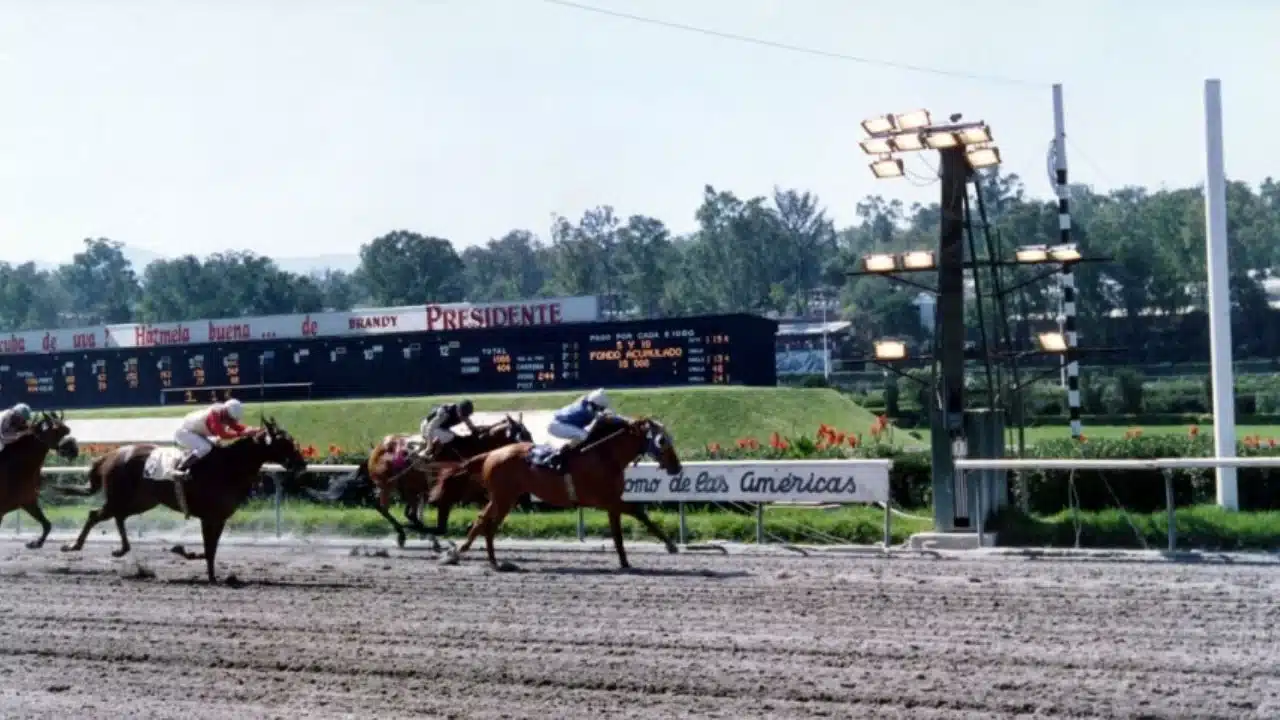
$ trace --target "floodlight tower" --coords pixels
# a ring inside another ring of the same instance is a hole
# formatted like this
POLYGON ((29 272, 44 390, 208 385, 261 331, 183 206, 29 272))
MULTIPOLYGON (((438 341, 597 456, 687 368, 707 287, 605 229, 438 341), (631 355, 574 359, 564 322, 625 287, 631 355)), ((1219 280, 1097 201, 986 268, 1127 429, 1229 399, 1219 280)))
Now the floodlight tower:
POLYGON ((940 380, 935 390, 935 407, 931 408, 931 422, 935 523, 938 530, 955 529, 956 503, 968 500, 957 496, 953 460, 969 453, 965 429, 964 394, 965 357, 964 287, 966 203, 969 182, 975 169, 999 165, 1000 153, 985 122, 962 122, 960 114, 952 114, 946 124, 934 125, 929 111, 923 109, 894 115, 880 115, 861 123, 869 137, 860 143, 863 150, 874 158, 869 165, 875 177, 883 179, 901 177, 906 173, 901 153, 936 149, 940 156, 941 206, 940 242, 937 257, 938 284, 935 327, 940 380))

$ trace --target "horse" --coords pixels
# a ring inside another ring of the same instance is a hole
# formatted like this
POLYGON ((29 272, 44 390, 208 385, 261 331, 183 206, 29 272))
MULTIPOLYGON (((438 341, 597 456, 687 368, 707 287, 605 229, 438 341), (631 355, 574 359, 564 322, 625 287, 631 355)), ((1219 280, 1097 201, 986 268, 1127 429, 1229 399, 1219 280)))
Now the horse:
POLYGON ((187 552, 181 545, 172 548, 173 552, 189 560, 205 559, 209 583, 216 584, 215 557, 225 524, 251 492, 264 463, 278 463, 293 474, 304 470, 307 464, 294 439, 272 419, 261 418, 261 429, 216 447, 192 467, 180 489, 170 476, 184 453, 178 448, 141 444, 124 446, 96 459, 90 467, 88 486, 59 488, 65 494, 87 498, 105 487, 105 500, 101 508, 91 510, 80 534, 74 543, 61 547, 64 552, 80 552, 93 526, 105 520, 114 518, 122 546, 112 552, 113 557, 122 557, 132 549, 125 528, 126 518, 146 512, 159 505, 200 518, 204 553, 187 552))
POLYGON ((474 483, 487 491, 489 500, 472 526, 462 547, 451 549, 441 562, 455 565, 482 531, 484 535, 489 564, 497 571, 517 569, 509 563, 498 564, 494 554, 493 537, 521 494, 531 493, 547 504, 564 507, 581 506, 601 508, 607 512, 612 536, 622 570, 629 569, 622 536, 621 514, 632 516, 664 543, 669 553, 677 553, 676 545, 648 516, 642 504, 623 502, 626 466, 648 453, 668 475, 679 475, 682 466, 670 435, 661 423, 651 417, 632 420, 613 415, 605 415, 597 419, 580 447, 567 458, 565 474, 551 468, 551 454, 546 447, 525 443, 509 445, 469 459, 453 470, 446 472, 428 497, 431 502, 449 503, 455 495, 465 494, 474 483))
POLYGON ((54 448, 59 455, 69 460, 79 456, 79 449, 61 413, 53 414, 42 412, 30 427, 0 451, 0 521, 8 512, 21 508, 41 525, 41 536, 25 544, 28 549, 40 549, 44 544, 53 528, 39 505, 39 495, 41 484, 41 472, 49 451, 54 448))
POLYGON ((412 437, 407 435, 388 435, 352 473, 334 480, 327 491, 305 490, 312 498, 330 502, 354 495, 357 499, 368 502, 391 524, 397 535, 397 546, 405 547, 407 530, 391 515, 389 507, 393 490, 398 490, 406 504, 405 513, 409 529, 431 538, 433 550, 441 551, 439 538, 447 535, 449 513, 453 505, 469 503, 483 504, 488 500, 482 489, 474 486, 467 492, 460 494, 454 502, 443 504, 433 503, 438 511, 435 528, 426 527, 421 518, 422 502, 433 484, 437 470, 450 467, 478 454, 517 442, 532 442, 532 435, 520 420, 507 415, 504 419, 492 425, 480 427, 475 434, 458 435, 451 441, 436 448, 432 462, 424 463, 414 460, 407 465, 397 463, 397 456, 412 437))

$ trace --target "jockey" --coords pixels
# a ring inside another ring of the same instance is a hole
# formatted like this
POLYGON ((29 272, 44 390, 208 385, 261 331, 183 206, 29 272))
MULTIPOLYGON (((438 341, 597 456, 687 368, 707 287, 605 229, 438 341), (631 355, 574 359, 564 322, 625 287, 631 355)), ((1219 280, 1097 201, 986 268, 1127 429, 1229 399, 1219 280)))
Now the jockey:
POLYGON ((587 437, 588 433, 587 427, 597 418, 611 407, 611 402, 603 389, 596 389, 556 411, 548 428, 548 434, 568 441, 557 454, 558 465, 562 467, 568 452, 587 437))
POLYGON ((224 402, 215 403, 208 407, 188 413, 174 436, 176 444, 188 452, 175 471, 175 475, 185 475, 190 469, 194 462, 208 454, 213 448, 213 439, 232 439, 246 434, 253 430, 240 423, 243 413, 243 407, 237 399, 229 399, 224 402))
POLYGON ((464 423, 473 435, 478 432, 470 418, 473 412, 473 403, 468 399, 464 399, 458 403, 448 403, 437 406, 421 421, 420 432, 427 442, 423 455, 431 452, 436 446, 451 442, 456 436, 450 429, 464 423))
POLYGON ((22 434, 28 430, 33 414, 32 410, 26 403, 19 403, 10 408, 0 412, 0 450, 19 438, 22 434))

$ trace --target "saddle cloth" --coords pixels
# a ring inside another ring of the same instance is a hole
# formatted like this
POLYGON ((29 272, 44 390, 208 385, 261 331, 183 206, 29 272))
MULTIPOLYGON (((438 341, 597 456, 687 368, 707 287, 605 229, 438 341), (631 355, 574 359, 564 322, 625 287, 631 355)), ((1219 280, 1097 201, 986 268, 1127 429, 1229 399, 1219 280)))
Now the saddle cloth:
POLYGON ((526 456, 527 461, 532 468, 558 474, 562 477, 570 504, 577 505, 576 483, 571 474, 563 473, 555 464, 562 452, 562 448, 544 444, 537 444, 532 447, 526 456))
POLYGON ((527 455, 527 459, 530 465, 536 468, 549 470, 554 469, 554 465, 559 453, 559 448, 544 444, 536 444, 529 451, 527 455))
POLYGON ((143 473, 144 478, 154 481, 167 481, 172 480, 172 474, 186 453, 178 447, 156 447, 150 454, 145 461, 143 473))

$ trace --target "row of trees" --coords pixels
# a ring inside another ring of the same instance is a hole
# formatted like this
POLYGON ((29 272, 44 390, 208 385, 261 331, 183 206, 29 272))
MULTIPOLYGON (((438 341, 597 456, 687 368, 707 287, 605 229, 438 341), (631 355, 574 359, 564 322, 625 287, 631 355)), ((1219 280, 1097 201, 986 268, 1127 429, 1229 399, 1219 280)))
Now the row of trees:
MULTIPOLYGON (((824 290, 838 300, 835 312, 857 320, 858 332, 871 336, 917 327, 916 291, 876 278, 849 278, 846 274, 866 252, 936 247, 940 212, 938 204, 905 204, 875 196, 858 202, 856 224, 838 230, 815 195, 799 190, 778 188, 771 196, 746 198, 707 185, 695 214, 698 229, 687 235, 674 235, 661 220, 642 215, 619 217, 610 206, 589 209, 576 219, 556 217, 546 239, 522 229, 460 251, 449 240, 398 230, 362 245, 358 270, 305 276, 284 272, 269 258, 249 252, 227 252, 200 259, 190 256, 154 262, 141 273, 130 266, 113 239, 90 239, 70 263, 48 272, 31 265, 0 264, 0 327, 10 329, 346 309, 358 304, 393 305, 457 300, 492 301, 555 295, 600 294, 611 312, 642 316, 741 311, 793 314, 811 308, 815 290, 824 290)), ((1138 318, 1153 311, 1168 313, 1204 305, 1204 212, 1200 188, 1153 191, 1129 186, 1103 194, 1081 185, 1072 187, 1073 231, 1086 254, 1110 256, 1113 262, 1081 265, 1078 276, 1080 321, 1117 314, 1135 320, 1133 340, 1141 342, 1138 318)), ((1280 261, 1280 184, 1268 179, 1256 187, 1232 182, 1227 189, 1236 320, 1269 311, 1260 283, 1280 261)), ((1056 202, 1028 196, 1019 177, 986 171, 981 187, 991 229, 1009 255, 1014 245, 1057 241, 1056 202)), ((1050 283, 1029 287, 1018 310, 1056 313, 1050 283)))

